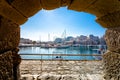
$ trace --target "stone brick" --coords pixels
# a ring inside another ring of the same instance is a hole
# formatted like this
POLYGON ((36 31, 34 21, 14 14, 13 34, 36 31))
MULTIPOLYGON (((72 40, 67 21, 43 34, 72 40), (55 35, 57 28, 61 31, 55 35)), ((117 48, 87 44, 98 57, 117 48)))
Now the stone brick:
POLYGON ((82 11, 87 12, 93 14, 97 16, 97 20, 96 21, 101 25, 106 28, 115 27, 120 26, 120 18, 119 20, 120 16, 120 6, 119 8, 120 4, 120 1, 118 0, 104 0, 106 1, 102 0, 85 0, 87 1, 81 0, 73 0, 69 6, 68 9, 70 9, 78 11, 82 11), (108 4, 106 6, 106 3, 110 3, 108 4))
POLYGON ((108 50, 115 52, 120 53, 120 27, 118 28, 111 28, 106 31, 105 38, 108 48, 108 50))
POLYGON ((20 57, 18 53, 17 55, 18 52, 18 48, 15 49, 11 51, 8 51, 1 54, 0 55, 0 80, 19 80, 20 75, 19 72, 19 65, 21 61, 21 57, 20 57))
POLYGON ((13 50, 12 51, 13 64, 15 65, 19 65, 21 61, 21 58, 19 54, 18 55, 19 48, 18 47, 13 50))
POLYGON ((72 1, 73 0, 61 0, 61 5, 59 6, 69 6, 72 1))
POLYGON ((0 80, 13 80, 13 62, 12 55, 12 51, 8 51, 2 54, 0 54, 0 80))
POLYGON ((20 36, 20 28, 18 24, 17 26, 17 24, 12 22, 12 21, 2 17, 0 17, 0 53, 1 53, 6 51, 15 49, 19 44, 20 36))
POLYGON ((41 2, 42 8, 47 10, 56 9, 54 8, 59 8, 61 4, 61 1, 59 0, 50 0, 52 1, 46 0, 40 0, 41 2))
POLYGON ((108 52, 104 54, 103 57, 104 73, 106 74, 104 76, 105 80, 120 80, 120 53, 110 52, 108 52))
POLYGON ((24 16, 28 17, 32 16, 37 12, 42 9, 40 2, 40 0, 14 0, 11 4, 16 10, 17 8, 17 12, 18 11, 24 15, 24 16))
POLYGON ((112 28, 119 27, 120 25, 120 11, 115 11, 117 12, 110 13, 104 16, 100 17, 98 17, 96 21, 104 27, 107 28, 112 28))
POLYGON ((11 19, 14 23, 21 24, 25 23, 27 20, 27 18, 23 15, 17 11, 15 10, 17 9, 15 9, 6 2, 6 0, 0 0, 0 15, 1 15, 9 19, 10 21, 11 19))
MULTIPOLYGON (((120 10, 120 6, 119 8, 120 4, 120 1, 118 0, 95 0, 94 3, 93 3, 83 11, 96 15, 98 17, 100 17, 108 14, 111 13, 115 12, 120 10)), ((85 0, 84 2, 86 2, 85 0)), ((87 1, 88 1, 89 0, 87 0, 87 1)))
POLYGON ((88 7, 93 4, 96 0, 85 0, 87 1, 83 0, 72 0, 71 4, 68 6, 68 9, 79 11, 83 11, 88 7))
POLYGON ((18 55, 19 48, 15 48, 17 49, 12 50, 12 54, 13 64, 13 75, 14 73, 13 77, 14 75, 14 80, 19 80, 20 78, 20 74, 19 65, 21 61, 21 58, 19 54, 18 55))
POLYGON ((46 0, 40 0, 41 2, 42 8, 48 10, 50 10, 61 7, 62 6, 69 6, 71 2, 71 0, 50 0, 52 1, 46 0))

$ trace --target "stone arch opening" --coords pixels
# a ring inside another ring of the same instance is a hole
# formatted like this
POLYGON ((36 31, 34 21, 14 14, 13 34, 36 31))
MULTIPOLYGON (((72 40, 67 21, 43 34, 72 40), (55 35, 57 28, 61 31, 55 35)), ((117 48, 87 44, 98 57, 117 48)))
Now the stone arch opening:
POLYGON ((52 10, 43 10, 39 11, 36 15, 32 16, 32 18, 27 22, 22 25, 21 24, 21 29, 22 33, 21 33, 23 36, 20 36, 24 38, 24 33, 25 34, 30 34, 25 37, 27 38, 28 36, 32 41, 32 39, 35 40, 40 40, 41 37, 41 41, 43 41, 42 38, 46 37, 46 40, 44 41, 48 41, 48 34, 50 34, 50 40, 54 41, 53 40, 53 36, 55 39, 55 37, 62 38, 62 34, 66 29, 66 35, 69 36, 75 36, 73 37, 79 36, 85 34, 85 36, 89 36, 91 33, 92 35, 95 29, 96 31, 96 33, 94 33, 94 36, 97 36, 100 37, 104 35, 105 29, 105 28, 102 27, 94 21, 97 18, 94 15, 83 12, 80 12, 69 10, 68 11, 66 7, 61 7, 63 8, 59 8, 55 10, 56 9, 52 10), (37 38, 35 39, 29 37, 32 36, 33 37, 32 33, 33 34, 34 34, 38 35, 36 36, 37 38), (75 34, 75 30, 76 30, 79 29, 76 33, 75 34), (89 33, 85 31, 90 31, 90 33, 88 34, 89 33), (89 17, 89 19, 83 19, 86 18, 89 17), (98 35, 100 33, 102 34, 99 36, 98 35), (93 30, 89 28, 94 28, 93 30), (59 32, 58 32, 55 30, 59 30, 59 32), (74 32, 74 35, 71 35, 71 33, 73 34, 74 32), (99 30, 96 28, 100 28, 99 30), (83 29, 84 31, 80 30, 83 29), (31 30, 29 29, 30 27, 31 29, 31 30), (49 23, 49 28, 48 26, 49 23), (52 31, 51 29, 52 27, 52 31), (27 29, 27 33, 26 31, 27 29), (41 33, 40 31, 41 29, 41 33), (102 31, 103 29, 104 31, 102 31), (39 34, 38 32, 39 30, 39 34), (64 13, 61 13, 62 12, 64 13), (66 19, 67 18, 69 19, 66 19), (38 29, 35 29, 36 28, 38 29), (34 30, 34 33, 33 32, 34 30), (59 36, 58 34, 59 33, 59 36), (45 34, 47 35, 44 35, 45 34), (42 36, 43 35, 45 36, 42 36))
MULTIPOLYGON (((79 72, 76 71, 80 69, 77 69, 78 67, 74 64, 77 63, 82 63, 82 61, 80 61, 80 62, 76 60, 75 62, 73 59, 73 63, 72 65, 72 61, 68 59, 68 61, 63 60, 59 61, 60 60, 55 61, 51 59, 56 57, 54 56, 56 53, 57 51, 53 49, 49 48, 48 50, 48 48, 44 48, 45 51, 46 49, 46 53, 44 54, 51 54, 53 54, 48 52, 54 51, 55 53, 54 52, 53 57, 49 59, 49 57, 52 57, 50 56, 52 55, 46 56, 44 57, 48 57, 48 60, 52 60, 50 62, 43 59, 46 59, 42 57, 43 61, 44 62, 39 61, 38 63, 38 59, 35 64, 33 62, 35 61, 31 61, 29 60, 30 61, 26 66, 25 61, 27 62, 25 59, 24 61, 25 57, 27 57, 25 58, 29 59, 29 56, 30 55, 26 56, 26 54, 23 58, 22 56, 23 61, 21 63, 22 65, 20 66, 22 77, 22 79, 24 75, 27 75, 23 73, 27 72, 25 71, 29 72, 27 74, 31 74, 32 78, 34 75, 35 74, 41 74, 41 76, 38 78, 42 78, 42 75, 43 75, 46 74, 46 78, 48 73, 49 74, 50 74, 51 76, 52 72, 55 78, 57 74, 59 77, 60 73, 62 75, 69 74, 71 75, 73 71, 75 75, 77 73, 79 72), (36 72, 34 71, 35 69, 38 65, 39 63, 39 68, 36 72), (72 67, 77 67, 75 70, 71 70, 70 72, 70 69, 73 69, 72 67), (71 67, 67 64, 69 63, 73 66, 71 67), (45 70, 44 65, 45 64, 47 65, 45 66, 47 70, 45 70), (50 68, 52 67, 48 65, 52 65, 51 64, 53 65, 52 69, 50 68), (40 65, 42 62, 43 66, 40 65), (65 68, 65 69, 63 72, 62 70, 65 68), (32 63, 35 65, 30 64, 32 63), (61 65, 58 67, 56 66, 61 65), (50 72, 49 69, 51 69, 51 70, 50 72), (26 70, 26 71, 23 70, 27 69, 26 70), (44 74, 43 74, 41 73, 45 73, 44 74), (60 69, 61 68, 63 69, 60 69)), ((36 52, 41 50, 40 46, 38 51, 38 46, 37 48, 35 47, 33 48, 27 48, 27 50, 32 49, 34 50, 37 49, 37 51, 33 53, 35 54, 40 53, 42 54, 42 50, 41 52, 36 52)), ((38 21, 39 22, 40 19, 34 19, 37 17, 35 16, 32 17, 36 17, 30 21, 31 23, 33 20, 37 20, 36 22, 33 22, 33 24, 32 25, 35 23, 36 24, 34 25, 38 25, 36 23, 38 21)), ((92 71, 94 72, 94 70, 93 69, 89 69, 88 71, 83 70, 79 70, 81 71, 81 73, 83 73, 82 71, 84 71, 88 73, 92 71)), ((80 26, 82 27, 86 27, 85 30, 86 30, 85 33, 88 29, 87 28, 91 26, 91 28, 94 28, 90 25, 88 26, 80 26)), ((64 53, 61 52, 63 51, 59 51, 61 54, 67 54, 67 48, 66 50, 65 48, 64 53)), ((20 49, 21 54, 25 54, 26 52, 27 55, 27 52, 26 51, 24 47, 24 49, 25 51, 21 51, 20 49)), ((88 57, 89 57, 91 56, 87 56, 82 59, 83 60, 83 64, 85 59, 89 60, 88 59, 88 57)), ((60 27, 56 26, 57 28, 56 30, 60 32, 58 33, 62 33, 60 31, 60 27)), ((20 27, 25 29, 25 27, 31 28, 30 27, 30 26, 28 27, 29 26, 22 26, 20 27)), ((39 28, 36 26, 37 29, 37 30, 41 29, 41 27, 43 26, 39 25, 39 28)), ((68 15, 69 17, 68 12, 69 14, 68 10, 66 10, 68 13, 67 14, 66 16, 64 12, 65 18, 67 18, 67 15, 68 15)), ((90 15, 83 13, 81 13, 88 17, 90 16, 90 15)), ((86 65, 85 65, 81 66, 84 68, 83 66, 87 66, 89 63, 85 63, 86 65)), ((79 14, 75 13, 74 13, 75 15, 71 17, 74 17, 79 14)), ((27 28, 28 32, 28 33, 27 34, 31 33, 29 31, 33 31, 32 30, 28 30, 27 28)), ((48 12, 49 16, 52 16, 49 14, 51 14, 49 10, 48 12)), ((93 20, 89 20, 90 22, 94 20, 95 16, 94 18, 91 19, 93 20)), ((32 59, 37 59, 33 57, 35 56, 31 57, 30 58, 32 59)), ((41 55, 39 55, 39 60, 41 59, 41 55)), ((72 20, 70 21, 73 21, 73 18, 68 18, 72 20)), ((69 28, 65 28, 66 30, 67 33, 68 31, 67 29, 69 28)), ((36 35, 34 31, 34 35, 33 33, 34 37, 36 35)), ((59 18, 55 15, 54 17, 58 18, 57 19, 59 18)), ((52 26, 51 28, 47 28, 49 29, 53 29, 52 26)), ((97 63, 96 61, 94 62, 92 63, 94 63, 98 64, 97 63)), ((48 23, 47 22, 45 23, 50 25, 49 26, 51 25, 48 23)), ((94 66, 93 65, 95 66, 96 65, 94 64, 90 66, 94 66)), ((100 26, 94 26, 97 27, 102 27, 100 26)), ((31 52, 28 53, 28 54, 32 54, 31 52)), ((38 13, 37 15, 42 15, 38 13)), ((78 18, 82 19, 79 17, 78 17, 77 18, 78 21, 78 18)), ((75 24, 80 24, 79 22, 75 24)), ((80 51, 80 50, 76 50, 77 51, 81 52, 80 51)), ((57 10, 57 14, 58 16, 58 12, 57 10)), ((60 22, 61 22, 60 18, 59 21, 60 22)), ((82 28, 78 28, 76 29, 80 29, 82 28)), ((61 57, 65 57, 67 56, 63 56, 61 57)), ((75 57, 77 56, 73 56, 73 58, 75 57)), ((53 13, 56 13, 56 9, 55 12, 53 13)), ((56 19, 51 18, 54 20, 56 19)), ((32 26, 31 27, 32 27, 36 28, 33 26, 32 26)), ((42 11, 39 12, 42 13, 42 11)), ((64 17, 61 18, 64 19, 64 17)), ((44 19, 41 20, 44 21, 44 19)), ((98 61, 98 62, 102 63, 99 61, 98 61)), ((64 10, 61 11, 66 11, 64 10)), ((66 25, 65 22, 64 24, 66 25)), ((30 36, 31 35, 33 34, 30 34, 30 36)), ((75 53, 78 54, 80 53, 75 53)), ((98 70, 100 69, 99 67, 98 70)), ((101 72, 103 71, 98 71, 101 72)), ((94 75, 93 72, 92 74, 94 75)), ((29 76, 24 76, 27 77, 29 76)), ((61 14, 60 12, 59 14, 61 14)), ((55 23, 57 23, 56 21, 55 23)), ((85 23, 87 24, 87 22, 85 23)), ((27 25, 27 23, 25 24, 27 25)), ((77 27, 76 25, 75 27, 77 27)), ((80 31, 82 31, 81 29, 80 31)), ((55 34, 57 34, 56 32, 55 34)), ((69 50, 71 50, 70 48, 69 50)), ((75 51, 75 49, 73 50, 75 51)), ((72 50, 71 52, 73 52, 72 50)), ((74 52, 73 54, 75 54, 74 52)), ((79 76, 80 72, 79 74, 78 74, 79 76)), ((45 12, 44 13, 45 15, 45 12)), ((48 18, 48 15, 47 16, 48 18)), ((91 23, 88 23, 89 24, 91 23)), ((95 31, 95 28, 94 29, 95 31)), ((21 30, 22 32, 22 29, 21 30)), ((26 33, 26 30, 25 31, 26 33)), ((45 32, 44 33, 45 35, 45 32)), ((47 36, 48 38, 48 35, 47 36)), ((38 37, 39 39, 39 36, 38 37)), ((43 48, 42 49, 43 51, 43 48)), ((78 60, 78 57, 77 58, 78 60)))
POLYGON ((28 20, 26 19, 35 14, 35 13, 43 8, 48 10, 57 8, 63 6, 68 6, 68 9, 79 11, 83 11, 86 12, 91 13, 97 16, 97 17, 96 21, 104 27, 107 28, 106 35, 105 35, 108 48, 109 51, 104 55, 103 56, 104 59, 103 59, 105 74, 105 79, 108 80, 114 79, 115 80, 119 80, 120 78, 120 67, 119 69, 120 61, 120 19, 119 21, 120 15, 120 10, 119 5, 120 7, 120 1, 118 0, 105 0, 107 1, 101 0, 86 0, 88 1, 80 0, 51 0, 51 2, 47 0, 5 0, 1 0, 0 3, 0 57, 1 57, 0 61, 1 65, 0 70, 1 68, 0 75, 1 75, 0 78, 2 80, 8 79, 9 80, 18 80, 17 77, 19 75, 18 66, 21 60, 18 54, 17 55, 18 50, 17 47, 19 43, 20 33, 20 28, 19 26, 28 20))

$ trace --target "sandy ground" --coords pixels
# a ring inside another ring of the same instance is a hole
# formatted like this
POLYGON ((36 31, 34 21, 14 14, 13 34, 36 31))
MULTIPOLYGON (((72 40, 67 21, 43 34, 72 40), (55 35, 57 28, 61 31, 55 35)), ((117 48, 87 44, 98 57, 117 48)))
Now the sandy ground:
POLYGON ((32 60, 22 60, 20 67, 21 80, 104 80, 103 77, 103 70, 102 61, 61 61, 61 60, 56 61, 48 60, 50 61, 32 60), (59 78, 61 79, 56 79, 59 78))

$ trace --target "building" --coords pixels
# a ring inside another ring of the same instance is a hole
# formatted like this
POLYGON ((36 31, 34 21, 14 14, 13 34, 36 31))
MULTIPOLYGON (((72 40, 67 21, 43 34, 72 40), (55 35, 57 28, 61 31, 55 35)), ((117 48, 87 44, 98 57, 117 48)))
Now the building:
POLYGON ((33 41, 29 39, 21 38, 20 39, 20 43, 23 44, 32 44, 33 41))

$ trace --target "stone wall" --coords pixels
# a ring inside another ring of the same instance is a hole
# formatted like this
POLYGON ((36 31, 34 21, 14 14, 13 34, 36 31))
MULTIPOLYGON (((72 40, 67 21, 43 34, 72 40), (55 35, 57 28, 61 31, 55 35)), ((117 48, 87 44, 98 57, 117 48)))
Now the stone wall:
POLYGON ((17 53, 19 51, 15 50, 13 51, 7 51, 1 54, 0 55, 0 80, 18 80, 20 76, 19 73, 19 63, 21 62, 21 58, 20 57, 17 53))
POLYGON ((104 67, 104 71, 105 73, 104 78, 107 80, 120 80, 120 53, 112 52, 107 52, 103 57, 104 67))
POLYGON ((0 53, 10 50, 12 50, 16 48, 16 46, 17 48, 19 43, 20 37, 20 29, 19 24, 18 26, 15 22, 14 24, 11 20, 8 20, 8 19, 1 16, 0 17, 0 53))
POLYGON ((0 54, 0 80, 13 80, 13 65, 12 52, 10 51, 8 51, 2 54, 0 54))
MULTIPOLYGON (((96 15, 97 19, 96 20, 99 24, 106 28, 108 28, 106 34, 106 40, 108 47, 109 52, 105 53, 103 57, 104 58, 103 60, 105 67, 105 76, 106 80, 109 80, 113 78, 115 80, 120 80, 119 78, 120 76, 120 68, 116 65, 119 65, 120 53, 120 27, 119 29, 120 23, 120 1, 118 0, 78 0, 50 0, 52 1, 46 0, 0 0, 0 55, 5 56, 5 52, 9 58, 10 57, 11 57, 7 51, 13 52, 14 50, 16 54, 17 52, 17 47, 19 43, 20 34, 20 30, 19 25, 20 25, 26 22, 28 19, 30 17, 40 10, 43 9, 51 10, 52 9, 58 8, 62 6, 66 6, 71 10, 82 11, 90 13, 96 15), (109 66, 113 66, 114 67, 109 67, 109 66), (113 63, 109 62, 112 61, 113 63)), ((16 72, 18 66, 15 66, 15 68, 14 68, 14 64, 9 67, 13 67, 13 73, 17 73, 16 72)), ((17 57, 14 57, 18 63, 15 65, 18 65, 19 63, 19 57, 17 61, 17 57)), ((0 76, 5 80, 5 77, 4 76, 10 76, 11 75, 5 75, 3 76, 0 76)), ((7 67, 7 65, 3 68, 8 69, 7 67)), ((10 79, 9 77, 7 80, 12 79, 12 75, 10 79)), ((6 60, 1 60, 1 62, 4 62, 6 60)), ((11 73, 11 71, 9 72, 8 73, 6 69, 7 74, 11 73)), ((11 60, 10 63, 12 64, 11 60)), ((2 73, 2 72, 0 73, 1 75, 2 73)), ((15 74, 14 76, 16 76, 15 74)))
POLYGON ((107 80, 120 80, 120 27, 116 28, 110 28, 106 31, 106 35, 105 36, 106 42, 108 46, 108 52, 105 52, 107 53, 103 55, 104 70, 105 74, 104 78, 107 80))
POLYGON ((105 39, 108 46, 108 49, 113 52, 119 53, 120 55, 120 27, 116 28, 109 28, 106 32, 105 39))
POLYGON ((65 6, 67 6, 68 9, 77 11, 81 12, 81 11, 89 13, 96 15, 97 19, 95 20, 104 27, 108 28, 112 27, 116 27, 120 25, 120 19, 119 21, 120 14, 119 16, 120 12, 120 1, 118 0, 88 0, 87 1, 81 0, 50 0, 52 1, 46 0, 1 0, 0 3, 0 15, 1 15, 8 18, 9 19, 16 23, 21 25, 22 24, 26 22, 28 18, 32 16, 40 10, 43 9, 50 10, 65 6))
POLYGON ((20 30, 19 25, 18 25, 10 20, 8 20, 8 19, 1 16, 0 17, 0 80, 18 80, 19 76, 19 64, 21 60, 20 56, 17 54, 19 50, 18 47, 17 49, 19 43, 20 37, 20 30))

